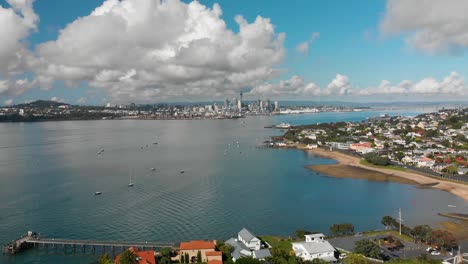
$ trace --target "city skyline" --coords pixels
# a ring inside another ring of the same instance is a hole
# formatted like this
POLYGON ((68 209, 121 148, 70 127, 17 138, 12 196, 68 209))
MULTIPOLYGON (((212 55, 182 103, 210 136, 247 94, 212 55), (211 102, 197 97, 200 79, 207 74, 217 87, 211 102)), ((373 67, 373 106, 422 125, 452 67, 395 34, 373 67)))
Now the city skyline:
POLYGON ((10 105, 41 99, 60 101, 72 104, 145 103, 188 101, 220 101, 238 96, 241 91, 245 101, 272 98, 278 100, 367 102, 390 101, 445 101, 458 100, 467 94, 468 88, 465 82, 467 58, 465 54, 468 18, 462 13, 468 3, 461 1, 431 1, 420 5, 407 1, 395 0, 340 2, 299 1, 291 5, 274 2, 255 1, 241 4, 228 1, 182 1, 128 0, 88 1, 84 3, 73 1, 38 1, 0 0, 0 20, 4 21, 0 36, 5 41, 0 44, 0 105, 10 105))

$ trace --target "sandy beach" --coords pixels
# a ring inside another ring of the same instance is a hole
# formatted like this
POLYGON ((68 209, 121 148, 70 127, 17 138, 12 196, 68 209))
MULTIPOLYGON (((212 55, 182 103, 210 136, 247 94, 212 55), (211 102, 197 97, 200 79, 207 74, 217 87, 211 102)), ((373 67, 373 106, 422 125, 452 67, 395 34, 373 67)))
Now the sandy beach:
POLYGON ((304 150, 323 157, 335 159, 339 164, 331 165, 319 165, 309 166, 308 168, 334 177, 366 179, 380 181, 387 181, 398 182, 408 184, 416 184, 422 187, 435 188, 450 192, 468 201, 468 184, 457 183, 449 181, 445 181, 433 178, 417 173, 409 171, 401 171, 389 169, 379 168, 362 165, 359 158, 347 155, 339 152, 320 149, 315 149, 311 150, 304 150))

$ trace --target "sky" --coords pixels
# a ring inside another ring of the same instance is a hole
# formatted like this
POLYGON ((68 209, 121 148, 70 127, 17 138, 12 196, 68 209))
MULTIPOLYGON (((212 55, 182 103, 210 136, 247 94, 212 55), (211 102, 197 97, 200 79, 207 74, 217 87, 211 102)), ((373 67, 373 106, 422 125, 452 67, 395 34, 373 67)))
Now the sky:
POLYGON ((290 2, 271 0, 253 0, 245 1, 217 0, 184 1, 180 0, 0 0, 0 105, 9 105, 40 99, 60 101, 72 104, 139 103, 150 103, 184 101, 214 101, 236 97, 242 90, 246 99, 298 100, 303 101, 395 102, 404 101, 467 101, 468 87, 464 78, 468 73, 468 16, 464 15, 468 7, 468 0, 357 0, 353 1, 331 0, 297 0, 290 2))

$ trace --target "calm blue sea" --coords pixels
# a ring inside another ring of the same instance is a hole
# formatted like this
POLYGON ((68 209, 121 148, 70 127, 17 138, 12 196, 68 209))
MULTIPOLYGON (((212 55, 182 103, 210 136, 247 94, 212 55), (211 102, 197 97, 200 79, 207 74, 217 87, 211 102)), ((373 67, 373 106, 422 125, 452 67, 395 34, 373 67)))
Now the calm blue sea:
MULTIPOLYGON (((0 124, 0 243, 5 243, 31 230, 49 237, 108 240, 165 241, 175 242, 192 239, 227 239, 243 227, 247 227, 256 234, 289 235, 299 228, 324 232, 334 223, 351 222, 360 230, 382 228, 379 221, 383 215, 396 215, 398 208, 402 208, 405 223, 410 225, 423 223, 434 224, 444 219, 435 215, 440 211, 449 211, 448 204, 457 205, 457 210, 467 210, 467 202, 446 192, 429 189, 422 190, 409 185, 327 177, 308 170, 303 167, 312 164, 329 164, 335 161, 310 155, 301 151, 272 149, 259 147, 262 142, 280 131, 263 127, 287 121, 292 124, 345 121, 356 121, 386 113, 393 114, 414 115, 424 110, 401 110, 382 112, 325 113, 267 117, 263 116, 234 120, 154 121, 86 121, 0 124), (133 188, 126 187, 132 175, 133 188), (94 191, 102 191, 102 196, 94 196, 94 191), (96 154, 103 148, 105 153, 96 154)), ((11 257, 0 257, 0 263, 92 263, 97 257, 93 255, 47 253, 42 250, 33 250, 11 257)))

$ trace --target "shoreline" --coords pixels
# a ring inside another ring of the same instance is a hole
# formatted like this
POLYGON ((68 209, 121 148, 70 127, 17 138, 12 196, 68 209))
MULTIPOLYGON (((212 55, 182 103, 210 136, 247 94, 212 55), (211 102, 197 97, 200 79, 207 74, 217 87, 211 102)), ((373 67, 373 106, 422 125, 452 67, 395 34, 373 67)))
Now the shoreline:
POLYGON ((298 146, 296 148, 319 156, 335 160, 339 163, 331 165, 316 165, 306 166, 309 170, 314 170, 332 177, 343 178, 363 179, 379 181, 397 182, 407 184, 411 184, 421 188, 433 188, 449 192, 467 201, 468 201, 468 185, 454 182, 435 179, 415 172, 407 171, 401 171, 367 166, 360 164, 360 158, 348 155, 335 151, 329 151, 321 149, 305 149, 298 146), (342 172, 351 172, 350 176, 343 176, 342 172))

